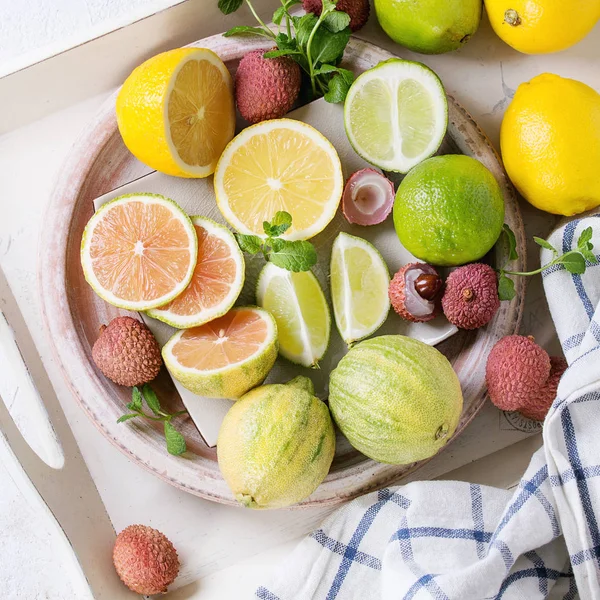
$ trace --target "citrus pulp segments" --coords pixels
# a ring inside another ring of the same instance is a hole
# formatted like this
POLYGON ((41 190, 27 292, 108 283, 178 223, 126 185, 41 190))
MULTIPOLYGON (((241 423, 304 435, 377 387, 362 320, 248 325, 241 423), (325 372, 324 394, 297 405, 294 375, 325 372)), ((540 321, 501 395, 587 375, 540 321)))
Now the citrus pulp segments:
POLYGON ((277 323, 280 355, 294 363, 306 367, 316 367, 328 349, 331 327, 331 318, 329 308, 322 289, 315 275, 309 271, 295 273, 281 268, 271 263, 267 263, 261 272, 257 285, 257 303, 273 315, 277 323))
POLYGON ((112 305, 132 311, 143 311, 163 305, 178 296, 188 285, 194 272, 197 256, 197 237, 191 220, 175 202, 157 194, 143 194, 139 193, 121 196, 105 204, 92 216, 83 233, 81 247, 81 261, 85 279, 101 298, 112 305), (137 274, 137 293, 130 288, 125 296, 125 286, 129 283, 135 287, 137 274), (164 290, 155 291, 160 279, 164 290), (147 289, 140 292, 139 288, 145 281, 147 289), (123 293, 115 293, 115 286, 119 286, 123 293), (111 290, 106 287, 112 281, 111 290), (137 232, 132 231, 135 225, 137 232))
POLYGON ((156 55, 135 69, 125 82, 118 95, 116 108, 119 129, 128 148, 137 158, 149 166, 169 175, 197 178, 207 177, 213 173, 220 154, 235 134, 235 106, 233 96, 233 80, 225 65, 213 51, 203 48, 180 48, 156 55))
POLYGON ((406 173, 414 166, 435 153, 439 148, 446 133, 448 117, 447 98, 441 81, 433 71, 421 63, 399 59, 390 59, 361 74, 351 86, 344 107, 344 119, 347 136, 355 151, 368 162, 386 171, 406 173))
POLYGON ((342 232, 338 236, 334 242, 332 250, 330 274, 331 282, 331 294, 336 324, 342 338, 349 346, 377 331, 386 320, 390 307, 388 292, 390 277, 388 268, 381 255, 374 246, 365 240, 342 232))
POLYGON ((277 211, 288 211, 292 216, 292 227, 281 237, 290 240, 309 239, 324 229, 335 216, 343 190, 344 182, 340 160, 334 147, 322 134, 308 124, 290 119, 277 119, 262 122, 245 129, 232 140, 223 153, 217 165, 214 181, 217 206, 228 223, 240 233, 257 235, 264 238, 263 221, 271 221, 277 211))
POLYGON ((193 393, 203 396, 236 399, 263 381, 273 366, 278 353, 277 328, 275 320, 268 311, 255 307, 239 307, 231 310, 225 315, 197 328, 182 330, 174 334, 163 348, 162 355, 166 365, 172 376, 193 393), (228 334, 238 336, 232 340, 228 338, 228 334))
POLYGON ((225 227, 205 217, 193 216, 191 220, 196 230, 198 241, 198 258, 190 284, 180 295, 168 304, 148 311, 147 314, 174 327, 182 329, 199 326, 225 314, 230 310, 241 292, 245 277, 245 262, 241 251, 232 233, 225 227))

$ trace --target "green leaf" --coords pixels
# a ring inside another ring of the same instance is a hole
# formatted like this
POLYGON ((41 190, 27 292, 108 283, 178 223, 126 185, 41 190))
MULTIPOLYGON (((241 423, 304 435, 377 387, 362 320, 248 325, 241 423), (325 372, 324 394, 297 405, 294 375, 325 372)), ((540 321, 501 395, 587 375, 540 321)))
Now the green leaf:
POLYGON ((518 254, 516 250, 516 238, 514 233, 508 224, 505 223, 502 228, 507 245, 508 253, 508 261, 518 260, 518 254))
POLYGON ((282 5, 283 6, 278 7, 273 14, 272 20, 274 24, 279 25, 280 25, 286 13, 286 7, 282 5))
POLYGON ((323 24, 330 32, 335 33, 341 31, 345 29, 349 26, 350 22, 350 17, 347 13, 340 11, 333 11, 326 15, 323 21, 323 24))
POLYGON ((178 456, 184 453, 187 449, 185 439, 181 433, 177 431, 170 421, 164 421, 164 432, 166 441, 167 449, 170 454, 178 456))
POLYGON ((322 12, 327 13, 335 10, 338 0, 322 0, 322 12))
POLYGON ((332 65, 322 65, 320 71, 326 73, 335 72, 334 76, 328 81, 328 90, 325 94, 324 97, 327 102, 334 103, 339 103, 344 101, 351 86, 354 80, 354 75, 352 71, 330 66, 332 65), (328 69, 324 71, 322 70, 327 67, 328 69))
POLYGON ((556 254, 556 249, 547 241, 545 239, 534 236, 533 238, 536 243, 540 246, 553 252, 556 254))
POLYGON ((580 251, 581 253, 585 259, 587 261, 591 264, 597 264, 597 259, 594 253, 586 247, 585 249, 581 249, 580 251))
POLYGON ((218 6, 222 13, 227 15, 232 13, 236 11, 242 6, 243 0, 218 0, 218 6))
POLYGON ((342 56, 350 37, 350 28, 334 33, 324 28, 319 28, 315 33, 311 45, 311 57, 314 65, 326 63, 335 64, 342 56))
POLYGON ((157 416, 164 416, 157 396, 149 384, 144 384, 142 391, 143 396, 146 403, 153 413, 157 416))
POLYGON ((503 301, 509 301, 513 299, 516 295, 515 287, 514 282, 503 273, 501 272, 498 279, 498 291, 499 299, 503 301))
POLYGON ((275 238, 280 236, 288 230, 292 223, 292 218, 290 214, 284 211, 278 211, 273 218, 272 222, 264 221, 263 224, 263 230, 267 236, 275 238))
POLYGON ((586 270, 586 263, 583 255, 578 252, 573 251, 565 254, 560 258, 559 263, 563 265, 567 271, 573 274, 583 274, 586 270))
POLYGON ((288 56, 301 54, 301 52, 297 50, 291 49, 279 49, 275 50, 272 50, 263 54, 263 57, 268 59, 277 58, 281 56, 288 56))
POLYGON ((130 414, 125 414, 120 417, 117 419, 117 423, 121 423, 127 421, 136 417, 141 416, 137 413, 134 413, 130 414))
POLYGON ((138 387, 132 387, 132 400, 128 405, 127 403, 127 408, 131 410, 141 412, 143 408, 142 397, 141 393, 138 387))
POLYGON ((260 251, 262 247, 262 240, 257 236, 244 234, 234 233, 235 237, 241 250, 252 255, 254 255, 260 251))
POLYGON ((586 228, 581 234, 578 240, 578 247, 579 249, 583 248, 587 248, 587 244, 590 242, 591 238, 592 240, 593 232, 591 225, 590 227, 586 228))
POLYGON ((241 26, 237 26, 232 28, 223 34, 224 37, 230 37, 238 35, 256 35, 272 39, 265 31, 265 30, 259 27, 241 26))
POLYGON ((297 50, 298 46, 296 40, 293 38, 288 38, 287 34, 283 33, 279 33, 276 37, 275 41, 278 49, 283 50, 297 50))
POLYGON ((277 266, 295 272, 307 271, 317 263, 317 254, 313 245, 307 241, 290 241, 279 238, 271 239, 272 249, 268 256, 268 260, 277 266))
POLYGON ((296 37, 297 43, 300 47, 305 49, 309 38, 312 31, 318 22, 318 18, 312 13, 308 13, 300 17, 292 17, 296 33, 296 37))

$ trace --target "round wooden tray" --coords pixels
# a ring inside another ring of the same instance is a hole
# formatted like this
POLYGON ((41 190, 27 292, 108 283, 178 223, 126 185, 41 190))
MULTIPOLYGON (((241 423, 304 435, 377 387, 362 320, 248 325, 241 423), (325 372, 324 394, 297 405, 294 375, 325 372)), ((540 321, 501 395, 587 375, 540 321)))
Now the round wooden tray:
MULTIPOLYGON (((87 414, 107 438, 131 459, 174 486, 210 500, 237 505, 219 471, 215 449, 206 445, 189 419, 177 424, 186 437, 189 450, 184 457, 173 457, 166 452, 162 431, 152 424, 118 425, 117 421, 130 397, 130 389, 112 384, 98 372, 91 358, 91 348, 97 337, 99 326, 123 312, 101 301, 84 280, 79 258, 81 236, 85 225, 93 213, 93 199, 149 172, 125 148, 117 128, 113 95, 79 138, 62 169, 47 212, 41 245, 39 272, 43 319, 59 365, 73 393, 87 414)), ((459 436, 485 402, 484 372, 487 355, 498 338, 517 332, 523 305, 524 284, 518 279, 516 300, 504 302, 491 324, 475 332, 462 331, 438 346, 451 361, 460 379, 464 395, 464 410, 454 437, 459 436)), ((397 481, 420 467, 423 463, 400 466, 380 464, 368 459, 355 450, 338 434, 338 449, 329 475, 315 493, 297 506, 332 505, 397 481)), ((506 221, 516 233, 521 268, 525 256, 524 231, 515 193, 491 144, 470 116, 453 98, 449 97, 449 125, 444 147, 446 151, 465 154, 477 158, 495 175, 503 190, 506 208, 506 221)), ((225 38, 219 35, 194 44, 215 50, 233 72, 242 56, 251 49, 266 47, 264 41, 225 38)), ((359 73, 393 56, 375 45, 352 38, 345 54, 345 66, 359 73)), ((181 408, 180 399, 169 377, 162 373, 154 386, 162 402, 170 409, 181 408)), ((491 255, 490 260, 493 265, 497 257, 491 255)))

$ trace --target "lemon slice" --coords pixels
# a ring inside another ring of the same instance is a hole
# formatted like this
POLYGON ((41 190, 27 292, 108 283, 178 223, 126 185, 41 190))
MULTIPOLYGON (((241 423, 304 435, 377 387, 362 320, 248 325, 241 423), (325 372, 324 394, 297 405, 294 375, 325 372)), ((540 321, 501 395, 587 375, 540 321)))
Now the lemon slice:
POLYGON ((363 239, 341 232, 333 243, 331 262, 331 293, 336 324, 341 336, 346 343, 350 345, 374 333, 386 320, 390 307, 388 292, 390 277, 387 266, 380 254, 373 245, 363 239))
POLYGON ((421 63, 399 59, 390 59, 365 72, 356 79, 349 90, 344 107, 344 118, 347 136, 355 151, 366 160, 384 170, 406 173, 414 166, 435 153, 441 145, 447 128, 448 112, 446 95, 441 81, 433 71, 421 63))
POLYGON ((223 315, 231 309, 241 292, 245 276, 245 265, 243 256, 235 239, 230 230, 205 217, 191 217, 198 240, 198 258, 191 282, 183 292, 167 305, 147 311, 148 315, 178 328, 189 328, 201 325, 223 315))
POLYGON ((127 79, 119 92, 116 103, 117 120, 120 132, 127 147, 138 159, 147 165, 166 174, 185 177, 205 177, 213 173, 221 153, 233 137, 235 128, 235 110, 232 79, 225 65, 213 51, 202 48, 180 48, 154 56, 135 69, 127 79))
POLYGON ((98 295, 111 304, 129 310, 143 311, 165 304, 181 294, 190 282, 197 260, 197 238, 191 220, 175 202, 157 194, 132 194, 119 197, 105 204, 95 213, 86 226, 82 237, 81 260, 85 278, 98 295))
POLYGON ((257 303, 273 315, 277 323, 280 355, 294 363, 306 367, 316 367, 328 348, 331 325, 330 312, 322 289, 317 279, 312 272, 290 272, 268 262, 260 274, 257 286, 257 303))
POLYGON ((291 240, 308 239, 323 230, 335 216, 343 190, 344 183, 340 160, 334 147, 325 137, 310 125, 290 119, 278 119, 263 122, 244 129, 226 148, 217 165, 214 181, 217 204, 225 219, 240 233, 264 236, 263 221, 271 221, 277 211, 286 211, 292 215, 292 226, 282 237, 291 240))

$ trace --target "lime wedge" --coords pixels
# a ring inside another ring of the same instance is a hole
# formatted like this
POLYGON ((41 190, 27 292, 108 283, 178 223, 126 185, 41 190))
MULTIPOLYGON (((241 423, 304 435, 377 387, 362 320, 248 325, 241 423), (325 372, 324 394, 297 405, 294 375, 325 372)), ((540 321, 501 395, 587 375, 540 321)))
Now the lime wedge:
POLYGON ((330 311, 322 289, 313 272, 291 272, 278 267, 268 262, 260 274, 257 286, 257 303, 273 315, 277 323, 280 355, 294 363, 303 366, 316 368, 328 348, 331 325, 330 311))
POLYGON ((390 59, 365 72, 357 78, 351 87, 345 102, 344 117, 347 136, 355 151, 367 161, 384 170, 406 173, 414 166, 435 153, 441 145, 446 131, 448 116, 447 99, 442 83, 433 71, 421 63, 399 59, 390 59))
POLYGON ((342 338, 350 346, 354 343, 374 333, 386 320, 390 307, 388 292, 390 278, 388 268, 380 254, 374 246, 365 240, 342 232, 334 241, 331 260, 331 293, 336 324, 342 338))

